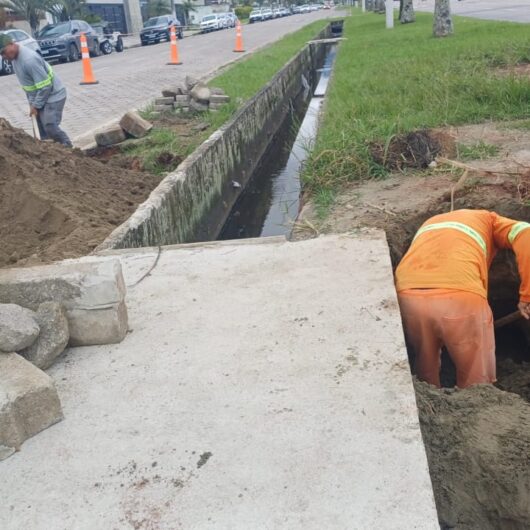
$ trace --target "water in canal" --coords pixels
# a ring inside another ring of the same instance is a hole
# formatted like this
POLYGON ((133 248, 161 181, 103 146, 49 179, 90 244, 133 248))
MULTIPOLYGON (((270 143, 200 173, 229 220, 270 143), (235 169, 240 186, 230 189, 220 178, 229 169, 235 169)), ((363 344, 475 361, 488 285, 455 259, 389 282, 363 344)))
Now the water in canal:
POLYGON ((310 89, 302 99, 301 104, 294 105, 268 150, 232 210, 219 237, 220 240, 286 235, 290 234, 294 222, 298 215, 300 207, 301 189, 300 174, 304 163, 313 145, 317 130, 319 112, 326 91, 336 54, 336 46, 331 46, 327 54, 323 66, 317 73, 317 82, 310 98, 310 89))

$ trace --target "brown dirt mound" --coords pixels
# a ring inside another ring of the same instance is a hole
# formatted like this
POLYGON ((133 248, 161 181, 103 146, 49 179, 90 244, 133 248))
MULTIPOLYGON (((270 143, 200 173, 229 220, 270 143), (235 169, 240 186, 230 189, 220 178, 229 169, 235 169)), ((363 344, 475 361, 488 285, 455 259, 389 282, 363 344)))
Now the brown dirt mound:
POLYGON ((22 131, 11 127, 7 121, 0 119, 0 223, 3 243, 0 247, 0 267, 42 263, 85 255, 100 243, 113 229, 124 221, 149 194, 162 178, 150 174, 121 168, 92 159, 77 150, 70 150, 56 144, 38 142, 22 131))
POLYGON ((402 135, 393 136, 388 143, 376 142, 372 142, 369 147, 372 157, 376 163, 390 170, 402 170, 406 168, 416 168, 423 169, 428 167, 430 163, 434 161, 438 155, 442 154, 449 155, 455 150, 455 141, 450 135, 434 130, 419 130, 402 135))
POLYGON ((530 528, 530 504, 528 496, 530 489, 530 406, 518 396, 487 385, 480 385, 464 390, 439 390, 424 383, 415 382, 422 432, 425 442, 438 512, 442 529, 475 530, 525 530, 530 528))

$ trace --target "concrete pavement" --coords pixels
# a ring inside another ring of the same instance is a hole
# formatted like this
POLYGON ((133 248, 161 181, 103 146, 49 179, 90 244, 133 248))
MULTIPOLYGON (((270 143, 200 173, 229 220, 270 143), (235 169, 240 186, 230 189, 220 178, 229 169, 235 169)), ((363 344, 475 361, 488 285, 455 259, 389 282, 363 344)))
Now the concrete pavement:
POLYGON ((72 349, 48 372, 56 383, 66 419, 24 443, 22 450, 0 464, 0 529, 5 530, 92 530, 96 529, 183 530, 350 530, 439 529, 426 457, 420 431, 385 233, 368 231, 352 235, 335 235, 294 243, 278 238, 192 245, 166 249, 137 249, 118 252, 129 288, 128 301, 130 333, 122 344, 72 349))
MULTIPOLYGON (((491 20, 499 20, 523 23, 530 23, 530 0, 460 0, 462 1, 452 0, 451 7, 453 14, 491 20)), ((433 12, 434 8, 434 0, 415 0, 414 4, 416 9, 420 11, 426 11, 433 12)))
MULTIPOLYGON (((98 85, 79 86, 82 75, 81 62, 55 65, 56 72, 68 89, 68 99, 64 114, 63 127, 74 138, 120 117, 124 113, 132 108, 141 108, 151 99, 160 95, 161 89, 184 79, 186 75, 201 77, 235 59, 248 54, 260 47, 271 43, 313 21, 337 15, 334 11, 319 11, 314 13, 293 16, 258 24, 244 26, 243 32, 246 54, 236 54, 232 52, 235 42, 235 30, 233 29, 187 38, 179 42, 179 50, 183 66, 166 66, 169 56, 169 47, 167 43, 132 49, 93 59, 92 64, 98 85)), ((14 76, 0 77, 0 116, 7 118, 12 124, 31 132, 31 124, 27 114, 28 108, 25 96, 14 76)))

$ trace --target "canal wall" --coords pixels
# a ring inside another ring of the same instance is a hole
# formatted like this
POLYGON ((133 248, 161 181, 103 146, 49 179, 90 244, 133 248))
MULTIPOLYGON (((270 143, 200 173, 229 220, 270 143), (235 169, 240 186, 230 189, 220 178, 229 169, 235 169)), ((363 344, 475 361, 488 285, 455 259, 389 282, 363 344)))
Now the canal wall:
MULTIPOLYGON (((289 110, 289 102, 304 89, 304 78, 311 83, 326 53, 326 43, 313 42, 308 44, 287 63, 255 96, 245 103, 232 119, 213 134, 173 172, 166 176, 144 203, 140 205, 130 218, 114 230, 96 250, 153 246, 212 240, 217 238, 230 211, 255 169, 289 110)), ((331 24, 315 37, 324 40, 333 35, 331 24)))

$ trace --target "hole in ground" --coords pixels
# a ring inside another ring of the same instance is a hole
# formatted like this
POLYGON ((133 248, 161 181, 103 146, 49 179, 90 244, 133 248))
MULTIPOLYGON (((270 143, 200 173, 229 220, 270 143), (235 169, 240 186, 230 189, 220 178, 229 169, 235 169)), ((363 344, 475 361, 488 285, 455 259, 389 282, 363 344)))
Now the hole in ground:
MULTIPOLYGON (((476 530, 521 530, 530 528, 530 462, 528 456, 530 452, 530 353, 529 345, 530 327, 521 321, 497 331, 498 386, 481 385, 462 390, 447 388, 440 390, 415 380, 416 396, 421 428, 426 450, 441 529, 476 530)), ((509 252, 500 252, 490 269, 490 302, 496 319, 515 311, 518 299, 519 280, 513 254, 509 252)), ((446 202, 423 212, 416 212, 408 218, 391 220, 386 228, 394 268, 407 249, 418 227, 430 216, 449 210, 446 202)), ((502 215, 526 221, 530 221, 530 208, 514 201, 494 205, 469 201, 465 204, 457 203, 457 207, 493 209, 502 215)), ((443 359, 443 383, 454 385, 454 370, 446 354, 443 359)))

